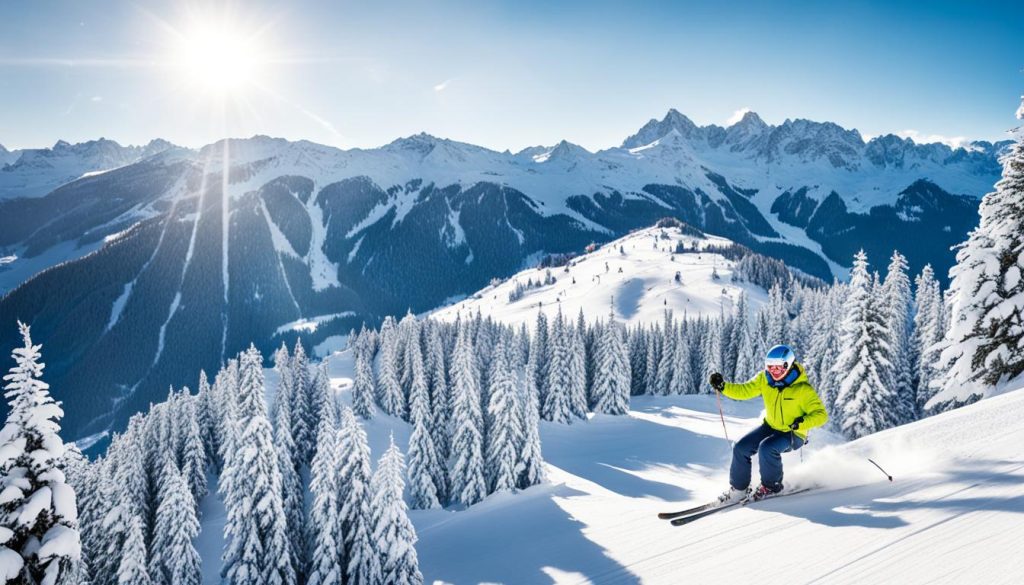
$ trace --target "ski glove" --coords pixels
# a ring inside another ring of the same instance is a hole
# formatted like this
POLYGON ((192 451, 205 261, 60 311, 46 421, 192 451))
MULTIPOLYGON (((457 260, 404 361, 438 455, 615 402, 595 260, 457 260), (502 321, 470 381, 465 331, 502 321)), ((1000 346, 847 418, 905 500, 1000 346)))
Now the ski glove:
POLYGON ((803 417, 797 417, 790 426, 791 431, 796 431, 804 420, 803 417))
POLYGON ((720 392, 724 390, 725 386, 724 378, 721 373, 716 372, 711 374, 709 382, 710 384, 715 390, 720 392))

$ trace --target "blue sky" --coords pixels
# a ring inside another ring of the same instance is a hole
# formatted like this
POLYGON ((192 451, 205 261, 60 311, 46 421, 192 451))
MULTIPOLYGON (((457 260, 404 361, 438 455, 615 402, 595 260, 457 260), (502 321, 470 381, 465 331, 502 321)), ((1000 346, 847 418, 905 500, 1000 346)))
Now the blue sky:
POLYGON ((928 136, 998 139, 1015 123, 1013 115, 1024 89, 1024 11, 1010 2, 668 2, 542 1, 354 1, 198 3, 40 0, 4 4, 0 21, 0 143, 10 148, 49 146, 58 139, 80 141, 104 136, 128 144, 159 137, 194 147, 222 137, 267 134, 349 147, 374 147, 420 131, 503 150, 570 140, 593 150, 615 146, 649 119, 674 107, 701 124, 726 122, 738 109, 751 108, 772 124, 796 117, 834 121, 868 135, 906 131, 928 136), (197 82, 189 68, 176 65, 198 22, 245 37, 258 58, 250 79, 218 96, 197 82))

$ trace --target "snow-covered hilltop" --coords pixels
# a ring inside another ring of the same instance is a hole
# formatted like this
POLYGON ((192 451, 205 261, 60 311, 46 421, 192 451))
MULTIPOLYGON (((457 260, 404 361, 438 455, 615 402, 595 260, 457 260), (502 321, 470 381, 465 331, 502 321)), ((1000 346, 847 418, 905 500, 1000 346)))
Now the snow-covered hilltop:
POLYGON ((631 325, 661 321, 666 309, 681 317, 718 316, 722 313, 732 314, 741 294, 746 294, 750 307, 757 309, 768 300, 768 291, 747 279, 737 267, 737 261, 723 256, 721 251, 733 248, 734 243, 724 238, 702 234, 693 228, 652 227, 637 231, 580 256, 564 260, 564 265, 530 268, 485 288, 466 299, 433 312, 432 317, 444 320, 470 317, 478 313, 504 323, 534 325, 538 311, 544 311, 550 319, 559 310, 572 319, 582 310, 587 320, 604 319, 611 313, 617 321, 631 325))

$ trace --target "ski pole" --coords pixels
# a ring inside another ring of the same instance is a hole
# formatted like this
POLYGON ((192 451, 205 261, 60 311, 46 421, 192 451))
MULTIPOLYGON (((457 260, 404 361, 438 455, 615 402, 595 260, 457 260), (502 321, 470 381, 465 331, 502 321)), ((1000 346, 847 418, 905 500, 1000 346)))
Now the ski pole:
POLYGON ((729 439, 724 419, 724 414, 722 409, 721 400, 721 392, 716 390, 716 396, 717 404, 726 440, 729 441, 729 439))
POLYGON ((875 466, 884 474, 885 474, 889 481, 891 482, 893 481, 893 477, 887 473, 884 469, 873 460, 870 458, 868 458, 868 461, 872 463, 875 466))

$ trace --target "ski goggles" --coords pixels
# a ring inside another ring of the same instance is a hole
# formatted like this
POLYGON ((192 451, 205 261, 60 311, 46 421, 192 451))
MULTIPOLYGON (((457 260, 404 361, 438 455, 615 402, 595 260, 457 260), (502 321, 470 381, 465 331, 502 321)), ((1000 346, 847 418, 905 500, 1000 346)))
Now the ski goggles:
POLYGON ((789 364, 784 362, 777 364, 768 364, 765 369, 772 378, 777 381, 783 378, 789 370, 789 364))

